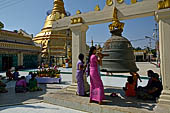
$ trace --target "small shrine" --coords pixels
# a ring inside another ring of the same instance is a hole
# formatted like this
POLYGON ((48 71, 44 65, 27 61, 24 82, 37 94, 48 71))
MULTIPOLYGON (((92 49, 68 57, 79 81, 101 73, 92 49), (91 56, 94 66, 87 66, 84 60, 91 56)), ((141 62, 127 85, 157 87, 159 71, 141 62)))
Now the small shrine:
POLYGON ((37 77, 36 78, 38 83, 61 83, 61 76, 60 71, 57 66, 53 66, 55 67, 47 68, 43 67, 39 67, 37 71, 35 72, 33 73, 35 73, 37 77))

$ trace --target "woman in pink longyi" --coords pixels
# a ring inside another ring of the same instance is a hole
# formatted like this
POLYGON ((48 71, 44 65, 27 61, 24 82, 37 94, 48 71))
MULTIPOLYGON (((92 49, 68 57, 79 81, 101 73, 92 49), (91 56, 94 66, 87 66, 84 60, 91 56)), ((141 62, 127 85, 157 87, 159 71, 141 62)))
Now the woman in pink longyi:
POLYGON ((104 89, 102 81, 99 74, 98 65, 102 63, 101 62, 102 56, 99 55, 98 59, 96 55, 95 56, 96 52, 96 47, 92 46, 90 49, 89 53, 90 71, 90 104, 92 101, 96 101, 100 104, 102 104, 102 100, 104 99, 104 89))

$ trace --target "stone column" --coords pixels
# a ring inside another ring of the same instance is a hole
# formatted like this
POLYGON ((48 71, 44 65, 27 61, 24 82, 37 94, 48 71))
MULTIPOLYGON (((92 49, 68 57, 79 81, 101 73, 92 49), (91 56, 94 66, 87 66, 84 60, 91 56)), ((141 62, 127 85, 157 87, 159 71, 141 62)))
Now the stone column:
MULTIPOLYGON (((72 84, 75 85, 76 83, 76 66, 78 59, 78 55, 81 53, 83 53, 85 56, 86 59, 86 31, 88 30, 88 26, 83 24, 74 24, 70 26, 70 28, 72 32, 72 84)), ((87 90, 87 86, 88 87, 86 79, 85 80, 85 90, 87 90)))
POLYGON ((18 54, 18 66, 24 65, 23 64, 23 54, 24 53, 20 52, 18 54))
POLYGON ((161 74, 160 74, 162 78, 163 88, 163 90, 159 100, 159 103, 168 104, 170 104, 170 9, 161 9, 163 10, 158 10, 156 13, 156 18, 159 24, 159 41, 160 55, 160 59, 161 65, 160 70, 161 68, 161 74))

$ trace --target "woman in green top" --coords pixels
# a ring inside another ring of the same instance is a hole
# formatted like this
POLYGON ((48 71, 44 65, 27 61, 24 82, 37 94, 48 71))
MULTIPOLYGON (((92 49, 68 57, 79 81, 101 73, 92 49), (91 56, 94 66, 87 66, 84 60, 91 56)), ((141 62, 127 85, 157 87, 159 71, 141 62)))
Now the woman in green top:
POLYGON ((33 75, 30 77, 32 77, 29 81, 29 88, 28 86, 29 90, 30 91, 42 91, 42 90, 39 86, 38 88, 37 81, 35 78, 35 74, 31 74, 33 75))

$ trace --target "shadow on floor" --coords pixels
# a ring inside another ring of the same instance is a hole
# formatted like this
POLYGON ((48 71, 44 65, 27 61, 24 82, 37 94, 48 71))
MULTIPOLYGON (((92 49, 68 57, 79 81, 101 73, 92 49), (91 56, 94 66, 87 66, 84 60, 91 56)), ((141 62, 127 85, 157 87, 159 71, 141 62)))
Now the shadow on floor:
MULTIPOLYGON (((65 85, 69 84, 67 82, 63 82, 60 84, 39 84, 39 88, 40 87, 44 90, 42 91, 31 92, 21 93, 15 93, 15 81, 9 81, 7 82, 6 83, 8 87, 7 88, 8 92, 6 93, 0 93, 0 107, 2 108, 6 108, 2 106, 6 106, 19 105, 26 103, 35 103, 43 101, 43 99, 44 95, 48 93, 57 91, 58 90, 64 88, 59 85, 63 85, 67 84, 65 85)), ((4 109, 0 109, 0 111, 2 110, 4 109)))
POLYGON ((116 106, 123 107, 128 107, 141 108, 151 111, 153 111, 156 106, 156 102, 155 101, 145 100, 138 99, 135 97, 126 97, 124 91, 120 88, 116 88, 110 87, 112 88, 105 88, 105 96, 106 102, 105 100, 104 105, 116 106), (113 93, 113 92, 118 94, 118 97, 111 97, 110 94, 113 93))

